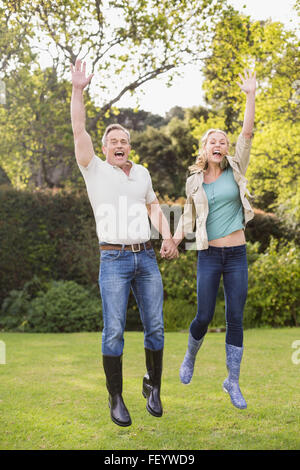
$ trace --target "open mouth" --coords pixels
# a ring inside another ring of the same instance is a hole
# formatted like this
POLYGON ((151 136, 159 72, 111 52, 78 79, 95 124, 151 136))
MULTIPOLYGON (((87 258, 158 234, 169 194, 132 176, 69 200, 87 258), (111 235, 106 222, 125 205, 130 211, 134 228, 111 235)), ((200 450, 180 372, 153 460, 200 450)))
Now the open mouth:
POLYGON ((125 156, 123 155, 125 155, 123 151, 116 151, 114 154, 115 156, 120 158, 123 157, 125 156))
POLYGON ((219 151, 214 151, 213 154, 215 156, 221 156, 221 152, 219 151))

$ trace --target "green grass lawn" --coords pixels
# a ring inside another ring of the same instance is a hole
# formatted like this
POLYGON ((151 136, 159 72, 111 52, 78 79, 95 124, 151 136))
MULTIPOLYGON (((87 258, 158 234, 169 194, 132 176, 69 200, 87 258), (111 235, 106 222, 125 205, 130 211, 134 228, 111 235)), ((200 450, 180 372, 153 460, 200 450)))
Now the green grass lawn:
POLYGON ((107 401, 107 394, 101 358, 101 333, 55 334, 0 333, 0 339, 6 344, 6 364, 0 364, 0 449, 71 449, 140 450, 251 449, 300 449, 300 365, 292 363, 292 342, 300 339, 300 329, 286 329, 258 329, 245 331, 245 349, 240 384, 248 405, 247 410, 238 410, 231 405, 229 396, 222 391, 222 382, 226 376, 224 333, 208 333, 197 359, 194 378, 189 386, 182 385, 179 380, 179 368, 186 349, 187 333, 166 333, 162 395, 164 414, 162 418, 155 418, 148 414, 141 391, 144 370, 143 333, 127 332, 125 336, 124 365, 124 398, 133 422, 132 426, 124 429, 111 423, 107 401))

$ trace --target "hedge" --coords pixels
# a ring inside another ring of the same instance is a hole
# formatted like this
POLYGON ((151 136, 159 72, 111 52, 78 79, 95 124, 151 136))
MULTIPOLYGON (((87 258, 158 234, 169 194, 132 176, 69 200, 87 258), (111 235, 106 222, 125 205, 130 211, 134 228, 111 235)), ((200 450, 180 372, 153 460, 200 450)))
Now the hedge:
POLYGON ((279 245, 278 240, 272 239, 269 247, 264 253, 260 254, 249 270, 249 284, 247 304, 247 321, 252 326, 264 325, 275 326, 299 326, 300 322, 300 249, 295 243, 291 242, 279 245))
POLYGON ((31 280, 35 275, 46 280, 72 280, 86 286, 97 283, 99 250, 95 234, 95 225, 91 208, 86 195, 71 193, 58 193, 17 191, 12 189, 7 191, 0 190, 0 245, 1 249, 0 264, 0 304, 12 289, 22 289, 25 283, 31 280))
MULTIPOLYGON (((96 331, 102 328, 101 302, 99 292, 93 289, 81 286, 73 281, 55 281, 47 282, 35 277, 32 281, 25 284, 22 290, 12 290, 3 302, 0 314, 0 330, 51 332, 96 331)), ((300 321, 300 250, 295 244, 291 243, 281 245, 273 239, 267 252, 259 254, 257 245, 248 244, 249 276, 249 289, 244 318, 244 327, 265 326, 298 326, 300 321)), ((164 316, 166 331, 187 330, 197 311, 196 284, 196 253, 189 251, 172 262, 160 262, 165 291, 164 316)), ((129 300, 126 330, 142 330, 138 309, 132 295, 129 300)), ((225 327, 225 304, 221 282, 214 318, 210 327, 225 327)))
MULTIPOLYGON (((98 278, 99 264, 99 250, 93 214, 86 193, 46 192, 32 192, 0 189, 0 296, 2 328, 11 329, 24 327, 23 321, 27 321, 27 329, 31 324, 28 320, 28 307, 38 295, 40 304, 35 303, 35 319, 41 306, 43 292, 45 303, 47 298, 46 292, 52 281, 70 281, 87 290, 98 306, 93 310, 98 319, 87 321, 91 324, 101 318, 101 304, 99 298, 98 278)), ((299 246, 292 243, 287 245, 272 241, 269 249, 263 253, 261 244, 248 243, 249 277, 249 293, 245 313, 245 325, 250 326, 260 324, 273 325, 294 325, 299 323, 299 294, 297 288, 299 281, 299 246)), ((159 266, 163 277, 165 297, 165 321, 169 328, 187 328, 196 310, 196 252, 182 250, 180 258, 169 262, 158 257, 159 266)), ((134 299, 132 294, 129 300, 127 319, 127 328, 142 330, 142 326, 134 299)), ((215 326, 224 326, 224 299, 221 286, 218 296, 216 313, 214 321, 215 326)), ((153 244, 158 253, 160 246, 160 240, 154 240, 153 244)), ((267 225, 272 223, 273 217, 268 217, 267 225)), ((252 233, 256 224, 252 221, 252 233)), ((259 223, 255 230, 259 234, 259 223)), ((264 235, 262 244, 268 239, 264 235)), ((60 286, 61 290, 70 288, 60 286)), ((98 328, 99 322, 93 325, 98 328)))
MULTIPOLYGON (((35 275, 46 280, 72 280, 84 286, 97 286, 99 249, 95 229, 94 216, 86 192, 40 192, 18 191, 14 189, 4 189, 0 188, 0 247, 1 251, 0 262, 0 304, 12 289, 22 289, 25 283, 31 280, 35 275)), ((261 241, 261 250, 265 249, 272 233, 277 238, 283 235, 278 220, 272 216, 258 213, 249 225, 247 236, 251 242, 261 241)), ((160 246, 160 240, 154 240, 154 245, 158 250, 160 246)))

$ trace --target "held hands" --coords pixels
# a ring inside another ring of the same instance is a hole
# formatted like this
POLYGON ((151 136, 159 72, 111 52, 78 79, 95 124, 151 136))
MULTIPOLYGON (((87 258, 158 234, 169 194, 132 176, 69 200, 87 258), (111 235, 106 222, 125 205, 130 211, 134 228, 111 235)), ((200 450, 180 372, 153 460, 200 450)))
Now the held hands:
POLYGON ((81 60, 77 59, 74 67, 71 63, 72 84, 74 88, 78 88, 82 90, 88 85, 94 75, 95 74, 90 74, 87 78, 86 75, 86 61, 82 64, 81 60))
POLYGON ((174 239, 167 239, 163 240, 160 252, 162 258, 165 258, 169 260, 180 257, 179 256, 179 253, 177 248, 173 240, 174 239))
POLYGON ((237 82, 237 83, 243 92, 247 95, 252 93, 255 94, 256 88, 256 71, 252 72, 249 70, 244 69, 244 77, 240 72, 239 76, 241 80, 241 83, 237 82))

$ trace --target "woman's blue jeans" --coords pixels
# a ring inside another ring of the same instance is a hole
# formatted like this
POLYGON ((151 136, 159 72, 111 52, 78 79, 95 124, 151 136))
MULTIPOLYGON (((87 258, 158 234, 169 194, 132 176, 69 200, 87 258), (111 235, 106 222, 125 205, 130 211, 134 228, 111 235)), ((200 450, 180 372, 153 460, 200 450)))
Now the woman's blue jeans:
POLYGON ((100 290, 102 301, 103 319, 104 327, 102 333, 102 355, 118 356, 122 354, 124 346, 124 334, 129 293, 131 288, 136 299, 144 329, 144 347, 154 351, 163 349, 164 343, 163 304, 163 285, 154 250, 150 249, 136 252, 121 250, 101 250, 99 281, 100 290))
POLYGON ((240 347, 243 345, 243 311, 247 296, 248 282, 248 271, 246 249, 246 245, 231 247, 216 247, 210 246, 205 250, 198 251, 197 274, 197 295, 198 303, 197 314, 190 326, 190 331, 193 337, 197 340, 201 339, 206 333, 209 325, 213 318, 221 275, 223 275, 223 279, 225 302, 226 336, 226 343, 240 347))

